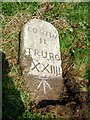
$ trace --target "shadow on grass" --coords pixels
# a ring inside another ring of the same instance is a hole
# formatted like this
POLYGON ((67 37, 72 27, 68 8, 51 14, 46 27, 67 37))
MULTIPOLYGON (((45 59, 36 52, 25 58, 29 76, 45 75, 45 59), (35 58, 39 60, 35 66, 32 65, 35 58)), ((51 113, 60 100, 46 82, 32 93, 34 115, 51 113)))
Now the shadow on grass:
POLYGON ((20 92, 16 89, 13 82, 13 78, 10 78, 8 75, 8 74, 10 71, 10 67, 8 61, 7 62, 5 54, 0 51, 0 54, 2 54, 2 119, 4 120, 8 119, 15 120, 13 119, 18 119, 20 115, 24 112, 24 106, 20 96, 20 92))
POLYGON ((66 105, 66 103, 69 102, 63 99, 61 100, 42 100, 41 103, 40 101, 36 107, 39 108, 47 107, 49 105, 55 106, 56 105, 66 105))

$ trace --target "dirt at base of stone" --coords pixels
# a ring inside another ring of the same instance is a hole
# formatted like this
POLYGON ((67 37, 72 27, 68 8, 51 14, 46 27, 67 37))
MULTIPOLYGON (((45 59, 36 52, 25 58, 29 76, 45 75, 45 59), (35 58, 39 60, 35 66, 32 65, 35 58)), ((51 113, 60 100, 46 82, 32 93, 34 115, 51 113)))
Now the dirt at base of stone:
POLYGON ((45 105, 47 106, 39 106, 39 109, 38 106, 34 106, 32 110, 32 107, 30 107, 30 111, 32 111, 32 113, 36 111, 42 114, 42 115, 46 115, 46 113, 51 113, 54 119, 57 119, 62 118, 66 120, 88 120, 90 119, 89 106, 90 105, 89 98, 89 94, 88 90, 86 91, 81 91, 80 88, 80 84, 81 86, 80 82, 84 84, 82 85, 87 88, 88 88, 88 81, 83 82, 83 80, 78 80, 78 77, 73 76, 73 72, 72 72, 73 70, 72 63, 73 65, 72 60, 71 62, 68 66, 68 67, 64 65, 62 66, 65 66, 63 71, 64 71, 63 75, 64 81, 64 85, 65 85, 63 90, 62 95, 61 95, 59 100, 49 102, 49 103, 45 105), (69 68, 68 70, 67 72, 67 68, 69 68))

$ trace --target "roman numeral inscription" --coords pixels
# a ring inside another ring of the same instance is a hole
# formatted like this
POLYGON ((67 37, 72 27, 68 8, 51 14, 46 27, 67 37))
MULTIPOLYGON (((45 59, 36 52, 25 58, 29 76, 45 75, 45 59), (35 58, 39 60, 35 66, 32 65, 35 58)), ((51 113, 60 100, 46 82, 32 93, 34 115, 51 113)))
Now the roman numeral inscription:
POLYGON ((56 76, 60 75, 60 67, 51 65, 50 68, 51 66, 51 73, 56 75, 56 76))
POLYGON ((43 44, 41 43, 46 44, 46 40, 41 38, 40 39, 40 43, 43 44))
POLYGON ((39 73, 39 71, 38 67, 37 67, 40 63, 35 64, 33 61, 34 67, 30 70, 32 70, 36 69, 39 73))
POLYGON ((61 67, 48 64, 45 64, 38 62, 37 63, 34 61, 32 62, 33 66, 31 69, 32 71, 36 70, 34 71, 41 72, 46 72, 50 74, 53 74, 57 76, 60 75, 60 68, 61 67))
POLYGON ((46 65, 42 64, 43 65, 43 69, 42 72, 46 70, 49 74, 50 73, 48 69, 49 64, 45 66, 46 65))

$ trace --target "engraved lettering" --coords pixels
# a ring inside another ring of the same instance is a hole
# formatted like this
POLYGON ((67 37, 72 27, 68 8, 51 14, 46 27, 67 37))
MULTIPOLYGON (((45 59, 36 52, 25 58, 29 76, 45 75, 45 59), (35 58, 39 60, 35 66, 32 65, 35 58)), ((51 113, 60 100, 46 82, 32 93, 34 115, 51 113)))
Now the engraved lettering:
POLYGON ((46 40, 41 38, 40 39, 40 43, 42 43, 46 44, 46 40))
POLYGON ((26 55, 31 55, 31 51, 32 49, 31 48, 27 48, 25 52, 26 55))
POLYGON ((57 75, 55 76, 60 75, 60 67, 51 65, 51 73, 57 75))
POLYGON ((44 38, 44 44, 46 44, 46 40, 44 38))
POLYGON ((37 31, 37 29, 35 28, 33 28, 33 32, 36 33, 37 31))
POLYGON ((39 53, 39 52, 36 48, 34 51, 34 55, 37 56, 35 55, 40 56, 39 53))
POLYGON ((57 36, 56 34, 55 34, 50 33, 50 37, 54 37, 56 40, 57 36))
POLYGON ((52 60, 54 60, 54 54, 53 53, 49 53, 49 58, 52 60))
POLYGON ((60 56, 57 54, 56 53, 55 58, 58 62, 60 60, 60 56))
POLYGON ((43 58, 47 58, 47 52, 42 51, 42 56, 43 58))
POLYGON ((51 33, 50 32, 50 37, 54 37, 55 36, 51 33))
POLYGON ((29 55, 29 49, 26 49, 25 52, 26 55, 29 55))
POLYGON ((45 66, 46 65, 42 64, 44 68, 43 68, 42 72, 46 70, 49 74, 50 73, 48 69, 47 69, 49 65, 49 64, 45 66))
POLYGON ((56 65, 56 77, 58 74, 58 70, 56 65))
POLYGON ((42 39, 40 37, 40 43, 42 43, 42 39))
POLYGON ((44 33, 41 29, 40 31, 41 35, 44 35, 44 33))
POLYGON ((28 29, 29 31, 33 31, 35 33, 39 32, 40 33, 42 34, 40 35, 45 35, 46 37, 55 38, 56 39, 57 38, 57 34, 53 34, 47 31, 37 30, 37 28, 31 28, 29 25, 28 29))
POLYGON ((55 66, 53 66, 53 72, 55 75, 55 66))
POLYGON ((59 71, 59 74, 57 75, 60 75, 60 67, 58 67, 59 71))
POLYGON ((36 67, 41 64, 39 63, 36 64, 33 62, 34 67, 30 70, 32 70, 36 69, 39 73, 40 72, 38 68, 36 67))
POLYGON ((55 34, 54 36, 55 40, 57 38, 57 34, 55 34))
POLYGON ((31 31, 32 31, 31 27, 29 26, 28 25, 28 30, 31 31))
POLYGON ((53 68, 51 64, 51 73, 53 73, 53 68))
POLYGON ((48 31, 45 32, 47 37, 50 37, 50 32, 46 32, 48 31))

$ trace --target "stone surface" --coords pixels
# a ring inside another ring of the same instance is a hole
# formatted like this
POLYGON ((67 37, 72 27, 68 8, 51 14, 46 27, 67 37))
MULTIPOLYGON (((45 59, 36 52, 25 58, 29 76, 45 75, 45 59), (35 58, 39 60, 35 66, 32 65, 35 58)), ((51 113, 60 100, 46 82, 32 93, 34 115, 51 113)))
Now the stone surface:
POLYGON ((30 97, 31 99, 36 101, 36 103, 40 102, 43 100, 55 100, 59 99, 59 97, 62 91, 63 86, 62 71, 61 64, 60 45, 59 40, 58 33, 55 27, 51 24, 45 21, 40 20, 36 19, 33 19, 24 25, 24 26, 21 32, 20 51, 20 64, 22 72, 22 74, 26 82, 27 87, 30 91, 30 97))

